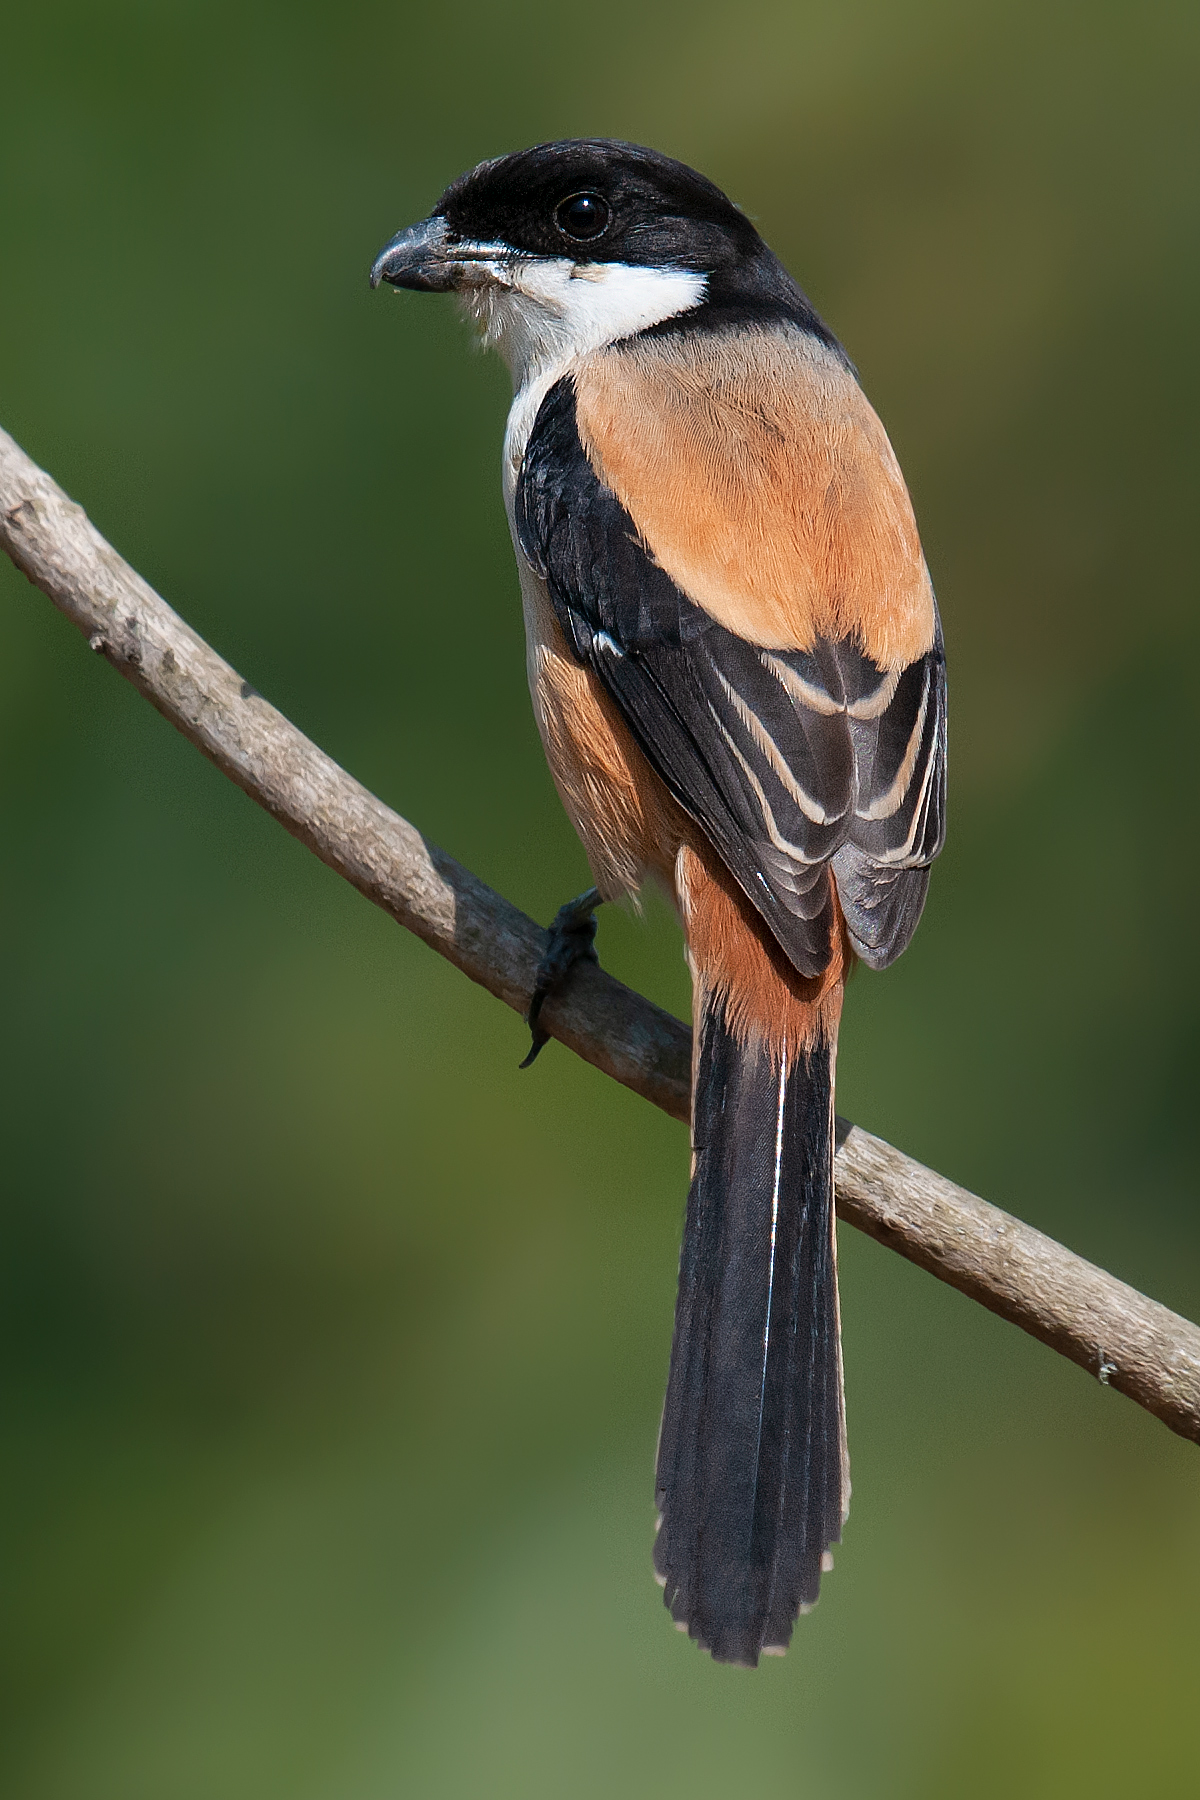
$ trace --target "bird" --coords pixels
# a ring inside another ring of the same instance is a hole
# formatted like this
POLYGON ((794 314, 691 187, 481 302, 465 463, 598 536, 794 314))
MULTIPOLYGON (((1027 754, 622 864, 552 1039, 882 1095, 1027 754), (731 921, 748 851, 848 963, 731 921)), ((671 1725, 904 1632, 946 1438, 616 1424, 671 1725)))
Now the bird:
POLYGON ((453 181, 426 219, 394 235, 372 266, 370 284, 454 295, 513 374, 501 482, 520 577, 532 705, 553 780, 587 855, 595 886, 559 911, 529 1014, 537 1053, 540 1003, 594 947, 595 907, 658 882, 678 908, 693 983, 692 1156, 667 1385, 657 1453, 654 1567, 673 1621, 717 1661, 748 1666, 788 1648, 798 1615, 814 1606, 847 1517, 850 1491, 836 1261, 834 1075, 844 985, 855 963, 882 970, 910 943, 946 829, 946 674, 941 622, 907 487, 889 440, 842 346, 742 209, 704 175, 653 149, 604 138, 549 142, 484 162, 453 181))

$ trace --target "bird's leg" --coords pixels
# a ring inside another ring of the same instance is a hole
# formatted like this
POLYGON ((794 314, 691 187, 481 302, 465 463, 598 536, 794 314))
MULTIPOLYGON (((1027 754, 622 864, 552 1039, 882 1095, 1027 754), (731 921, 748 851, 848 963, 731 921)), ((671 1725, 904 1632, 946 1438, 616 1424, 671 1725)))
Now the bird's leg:
POLYGON ((549 942, 538 966, 533 993, 526 1019, 531 1031, 532 1040, 530 1050, 520 1065, 523 1070, 532 1064, 549 1037, 538 1021, 545 1001, 561 984, 573 966, 580 961, 599 962, 594 946, 597 927, 595 912, 602 899, 598 889, 594 885, 560 908, 549 928, 549 942))

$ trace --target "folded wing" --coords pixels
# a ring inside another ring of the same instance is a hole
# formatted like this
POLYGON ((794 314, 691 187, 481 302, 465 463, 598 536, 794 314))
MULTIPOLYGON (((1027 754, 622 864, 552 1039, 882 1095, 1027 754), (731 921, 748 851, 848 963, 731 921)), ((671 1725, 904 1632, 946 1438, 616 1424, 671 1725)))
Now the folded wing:
POLYGON ((579 441, 572 384, 563 379, 546 396, 527 445, 516 495, 516 524, 523 553, 547 586, 557 618, 576 656, 594 671, 623 713, 650 762, 712 843, 801 975, 819 974, 829 957, 831 892, 825 869, 831 867, 854 948, 871 967, 883 967, 902 951, 919 921, 931 864, 944 838, 946 675, 939 627, 931 650, 900 671, 883 671, 849 639, 820 638, 808 649, 765 649, 727 629, 690 600, 648 553, 629 514, 597 477, 579 441))

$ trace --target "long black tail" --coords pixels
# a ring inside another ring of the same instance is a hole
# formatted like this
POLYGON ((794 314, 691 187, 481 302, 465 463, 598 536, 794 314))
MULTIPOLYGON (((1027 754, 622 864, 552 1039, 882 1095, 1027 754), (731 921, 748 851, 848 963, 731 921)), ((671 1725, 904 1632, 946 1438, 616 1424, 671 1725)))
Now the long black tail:
POLYGON ((848 1501, 833 1211, 833 1043, 827 1040, 781 1064, 766 1048, 737 1041, 728 1028, 721 1002, 701 990, 693 1117, 694 1159, 681 1258, 675 1326, 657 1469, 657 1497, 661 1520, 654 1561, 673 1619, 718 1660, 756 1666, 760 1653, 786 1648, 798 1612, 816 1602, 830 1544, 839 1541, 848 1501))

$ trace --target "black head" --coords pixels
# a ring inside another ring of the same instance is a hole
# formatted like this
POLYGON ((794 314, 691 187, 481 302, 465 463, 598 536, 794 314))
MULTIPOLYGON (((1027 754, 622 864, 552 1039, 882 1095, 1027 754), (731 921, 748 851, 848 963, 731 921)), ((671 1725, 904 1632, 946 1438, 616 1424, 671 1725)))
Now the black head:
POLYGON ((438 291, 478 287, 498 264, 553 260, 578 268, 604 264, 699 273, 706 277, 704 304, 688 315, 693 324, 716 325, 750 317, 787 317, 832 344, 834 340, 744 213, 712 182, 684 164, 650 149, 614 140, 584 139, 547 143, 481 164, 448 186, 428 219, 396 236, 372 267, 371 283, 438 291))
POLYGON ((609 140, 568 140, 539 146, 482 164, 450 185, 434 209, 457 239, 502 243, 534 256, 566 257, 577 263, 602 261, 708 271, 766 250, 753 225, 717 186, 687 166, 650 149, 609 140))

